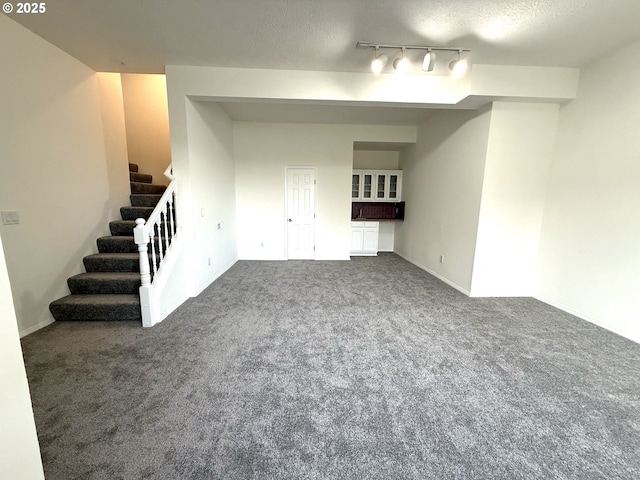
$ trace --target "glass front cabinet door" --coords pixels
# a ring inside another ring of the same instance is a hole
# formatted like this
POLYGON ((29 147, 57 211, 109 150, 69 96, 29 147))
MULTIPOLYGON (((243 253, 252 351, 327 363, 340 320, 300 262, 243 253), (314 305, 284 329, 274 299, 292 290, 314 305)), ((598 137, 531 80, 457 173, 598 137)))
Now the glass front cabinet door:
POLYGON ((373 198, 373 174, 369 173, 363 173, 362 176, 363 189, 362 198, 364 200, 368 200, 373 198))
POLYGON ((352 199, 358 199, 361 197, 360 190, 360 179, 361 175, 359 174, 354 173, 353 175, 352 173, 352 199))

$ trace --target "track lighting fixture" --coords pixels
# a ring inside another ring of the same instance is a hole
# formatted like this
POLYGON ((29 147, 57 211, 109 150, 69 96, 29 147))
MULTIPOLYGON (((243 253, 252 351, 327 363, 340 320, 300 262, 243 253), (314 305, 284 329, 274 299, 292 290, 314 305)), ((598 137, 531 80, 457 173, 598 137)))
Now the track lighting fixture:
POLYGON ((422 66, 422 70, 428 72, 433 71, 433 69, 435 65, 436 56, 435 52, 432 51, 432 49, 428 49, 428 50, 424 57, 422 66))
POLYGON ((462 57, 463 52, 470 52, 471 49, 451 47, 424 46, 420 45, 403 45, 377 44, 369 42, 358 41, 355 48, 373 48, 375 52, 374 60, 371 63, 372 72, 379 73, 384 69, 388 61, 388 57, 384 54, 380 53, 380 49, 388 49, 401 50, 401 55, 394 60, 393 65, 394 70, 398 72, 404 72, 410 67, 410 61, 406 54, 406 50, 422 50, 426 51, 422 64, 422 70, 426 72, 430 72, 434 70, 436 59, 436 51, 443 52, 457 52, 457 57, 448 65, 454 76, 464 75, 468 68, 468 60, 462 57))
POLYGON ((371 64, 371 70, 375 73, 380 73, 386 64, 388 60, 387 56, 383 54, 379 54, 379 47, 375 47, 375 57, 371 64))
POLYGON ((460 76, 467 72, 468 64, 467 60, 462 58, 462 50, 459 50, 457 59, 453 60, 449 65, 449 68, 452 72, 454 76, 460 76))
POLYGON ((402 48, 402 52, 400 57, 396 58, 393 63, 393 68, 397 71, 401 73, 403 73, 407 71, 409 67, 410 63, 408 59, 406 58, 405 57, 405 48, 402 48))

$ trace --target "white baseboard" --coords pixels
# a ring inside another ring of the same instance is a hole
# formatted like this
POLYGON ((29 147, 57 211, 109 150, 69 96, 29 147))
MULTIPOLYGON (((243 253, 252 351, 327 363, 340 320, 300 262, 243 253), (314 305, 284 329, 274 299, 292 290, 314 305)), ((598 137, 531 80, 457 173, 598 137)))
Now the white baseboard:
POLYGON ((623 330, 616 328, 595 319, 585 314, 567 306, 540 296, 533 296, 533 298, 572 315, 576 317, 600 327, 623 337, 636 343, 640 343, 640 338, 636 338, 623 330))
POLYGON ((442 281, 453 288, 468 296, 471 296, 469 291, 460 286, 430 269, 406 256, 401 253, 396 251, 395 253, 402 258, 430 274, 442 281))
POLYGON ((48 318, 48 319, 28 328, 19 331, 19 335, 21 339, 22 338, 43 328, 55 322, 56 321, 52 318, 48 318))

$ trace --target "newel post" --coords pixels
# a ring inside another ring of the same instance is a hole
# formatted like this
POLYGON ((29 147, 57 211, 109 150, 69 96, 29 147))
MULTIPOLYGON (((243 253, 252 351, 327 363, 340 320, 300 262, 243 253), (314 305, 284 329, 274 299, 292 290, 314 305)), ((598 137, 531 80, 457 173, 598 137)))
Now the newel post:
POLYGON ((136 226, 134 229, 134 240, 138 248, 139 256, 139 266, 141 277, 141 286, 147 286, 151 284, 150 268, 148 254, 149 235, 144 227, 145 223, 145 219, 139 218, 135 220, 136 226))
POLYGON ((154 300, 153 296, 150 271, 148 252, 149 234, 145 227, 145 219, 139 218, 135 220, 136 226, 134 229, 134 240, 138 248, 139 256, 139 266, 141 278, 141 286, 139 290, 140 298, 142 321, 143 327, 152 327, 158 320, 153 318, 157 315, 157 311, 153 307, 154 300))

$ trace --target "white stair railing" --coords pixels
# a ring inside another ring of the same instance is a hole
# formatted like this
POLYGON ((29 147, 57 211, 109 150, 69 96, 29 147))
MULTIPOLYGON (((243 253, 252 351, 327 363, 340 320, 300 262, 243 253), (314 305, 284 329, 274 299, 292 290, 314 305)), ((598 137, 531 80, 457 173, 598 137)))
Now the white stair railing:
POLYGON ((172 172, 172 167, 170 164, 163 174, 171 181, 147 221, 141 218, 136 219, 136 226, 134 230, 134 240, 137 246, 139 254, 141 281, 140 294, 143 327, 151 327, 162 320, 159 304, 160 285, 165 283, 175 259, 173 252, 179 239, 175 210, 175 201, 178 183, 172 172))

